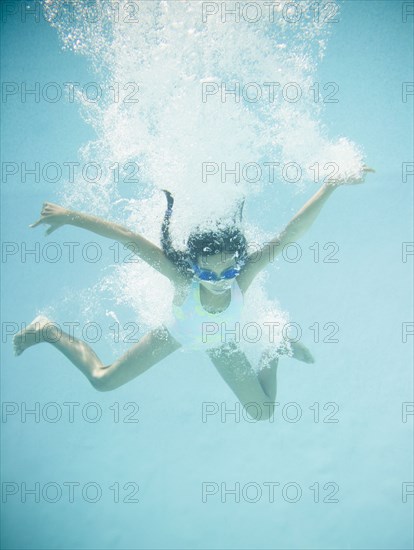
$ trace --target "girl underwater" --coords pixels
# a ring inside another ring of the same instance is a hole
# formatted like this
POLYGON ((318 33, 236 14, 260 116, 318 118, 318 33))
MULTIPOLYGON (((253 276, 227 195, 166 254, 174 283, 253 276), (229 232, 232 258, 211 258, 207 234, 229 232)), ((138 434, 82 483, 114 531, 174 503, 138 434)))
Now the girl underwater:
MULTIPOLYGON (((221 376, 244 406, 253 402, 262 408, 262 420, 272 418, 276 393, 276 376, 279 357, 286 349, 266 350, 261 357, 257 374, 234 339, 223 343, 212 330, 204 330, 224 323, 230 326, 239 319, 243 305, 243 296, 256 276, 270 263, 272 247, 273 257, 282 251, 285 245, 294 242, 308 230, 335 189, 344 184, 355 184, 364 182, 365 172, 375 171, 364 165, 362 177, 329 180, 312 196, 279 234, 261 249, 262 254, 248 254, 246 239, 237 224, 217 225, 217 230, 194 230, 188 238, 186 251, 174 250, 170 236, 169 225, 174 202, 171 194, 164 190, 168 204, 162 225, 161 248, 139 235, 122 226, 97 217, 69 210, 58 205, 44 202, 39 220, 29 226, 33 228, 41 224, 50 224, 44 235, 49 235, 63 225, 71 225, 89 230, 99 235, 133 246, 135 254, 170 280, 175 292, 173 301, 174 321, 168 326, 162 325, 143 336, 138 343, 110 365, 104 365, 88 344, 60 330, 58 339, 53 334, 54 323, 45 316, 38 316, 24 329, 15 335, 13 341, 15 354, 19 355, 29 347, 37 343, 48 342, 65 355, 86 377, 97 391, 114 390, 140 375, 182 346, 206 351, 221 376)), ((298 342, 291 342, 292 357, 307 363, 314 363, 312 355, 304 345, 298 342)))

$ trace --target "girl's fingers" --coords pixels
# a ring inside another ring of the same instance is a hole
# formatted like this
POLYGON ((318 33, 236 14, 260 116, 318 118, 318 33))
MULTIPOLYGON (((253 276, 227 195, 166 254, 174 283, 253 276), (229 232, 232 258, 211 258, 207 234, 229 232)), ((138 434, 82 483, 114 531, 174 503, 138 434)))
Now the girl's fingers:
MULTIPOLYGON (((51 223, 47 221, 47 219, 52 214, 53 216, 53 204, 48 202, 44 202, 42 206, 41 214, 41 218, 35 222, 29 225, 30 228, 34 228, 38 226, 39 224, 44 223, 51 223)), ((54 229, 51 231, 47 230, 46 234, 50 234, 54 229)))
POLYGON ((48 228, 45 233, 46 236, 49 235, 57 229, 57 227, 56 226, 52 226, 48 228))
POLYGON ((41 223, 42 223, 43 220, 41 219, 37 220, 39 221, 34 222, 34 223, 29 225, 29 227, 33 228, 37 226, 41 223))
POLYGON ((367 166, 368 165, 363 165, 363 171, 366 172, 375 172, 375 170, 374 169, 367 166))

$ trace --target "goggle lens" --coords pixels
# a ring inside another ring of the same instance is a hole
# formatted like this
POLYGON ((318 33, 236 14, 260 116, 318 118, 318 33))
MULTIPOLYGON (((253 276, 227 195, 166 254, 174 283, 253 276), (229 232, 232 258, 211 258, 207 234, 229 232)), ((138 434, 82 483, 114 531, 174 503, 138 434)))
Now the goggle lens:
POLYGON ((240 272, 240 267, 233 267, 226 270, 218 276, 213 272, 209 270, 205 270, 200 268, 195 264, 193 264, 194 271, 199 279, 207 281, 214 281, 216 282, 223 279, 231 279, 237 276, 240 272))

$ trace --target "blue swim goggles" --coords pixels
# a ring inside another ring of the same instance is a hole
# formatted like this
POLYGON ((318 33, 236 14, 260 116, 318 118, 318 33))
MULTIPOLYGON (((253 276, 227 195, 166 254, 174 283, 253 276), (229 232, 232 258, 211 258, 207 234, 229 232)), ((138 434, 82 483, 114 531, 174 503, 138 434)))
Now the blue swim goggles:
POLYGON ((240 274, 241 268, 243 264, 239 264, 237 267, 233 267, 228 269, 224 271, 218 276, 215 272, 209 270, 201 269, 196 263, 191 263, 192 268, 196 276, 200 279, 206 281, 212 281, 216 282, 225 279, 232 279, 236 277, 240 274))

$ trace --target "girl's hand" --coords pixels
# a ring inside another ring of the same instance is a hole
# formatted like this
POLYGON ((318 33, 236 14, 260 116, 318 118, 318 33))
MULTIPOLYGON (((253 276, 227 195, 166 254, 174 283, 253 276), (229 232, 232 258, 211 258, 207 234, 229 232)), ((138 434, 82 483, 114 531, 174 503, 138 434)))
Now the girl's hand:
POLYGON ((341 185, 345 185, 359 184, 363 183, 365 180, 366 173, 371 172, 375 173, 375 170, 365 165, 363 167, 363 173, 361 177, 357 178, 339 178, 335 179, 327 180, 327 185, 333 187, 335 187, 341 185))
POLYGON ((49 235, 57 229, 62 226, 66 224, 69 220, 73 212, 62 207, 56 204, 45 202, 43 205, 41 213, 41 218, 37 221, 28 226, 33 228, 43 223, 51 225, 46 231, 45 236, 49 235))

